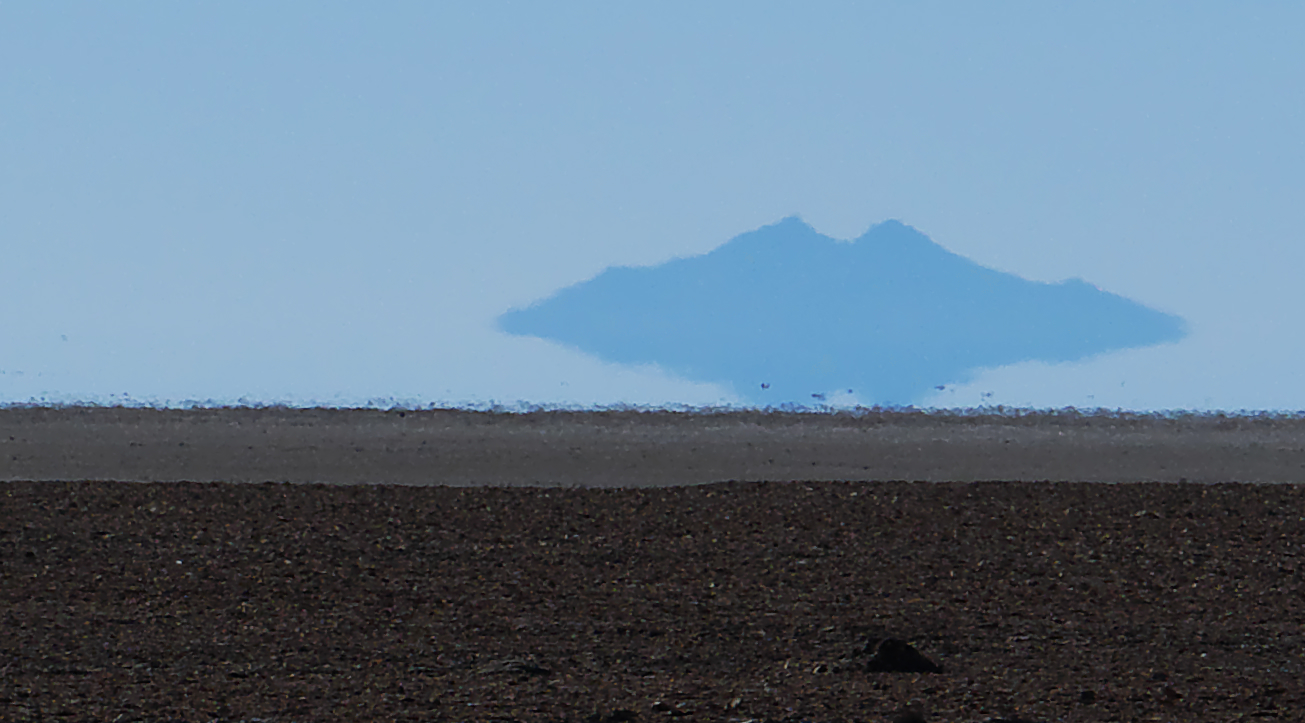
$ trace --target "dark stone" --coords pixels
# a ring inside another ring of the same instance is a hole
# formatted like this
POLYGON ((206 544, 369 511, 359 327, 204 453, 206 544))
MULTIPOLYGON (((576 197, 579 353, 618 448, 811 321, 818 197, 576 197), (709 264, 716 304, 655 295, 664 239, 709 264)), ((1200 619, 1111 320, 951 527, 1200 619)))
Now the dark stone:
POLYGON ((673 706, 663 701, 656 701, 649 707, 653 712, 666 714, 672 717, 679 717, 692 715, 693 711, 688 703, 684 702, 678 703, 673 706))
POLYGON ((627 723, 636 719, 636 712, 626 709, 618 709, 606 713, 596 712, 585 719, 585 723, 627 723))
POLYGON ((866 650, 873 649, 873 654, 863 668, 868 672, 931 673, 943 673, 943 668, 927 658, 911 645, 899 639, 890 637, 867 643, 866 650))
POLYGON ((511 658, 492 662, 479 668, 477 672, 483 675, 487 675, 507 673, 522 675, 548 675, 551 671, 535 664, 529 660, 517 658, 511 658))

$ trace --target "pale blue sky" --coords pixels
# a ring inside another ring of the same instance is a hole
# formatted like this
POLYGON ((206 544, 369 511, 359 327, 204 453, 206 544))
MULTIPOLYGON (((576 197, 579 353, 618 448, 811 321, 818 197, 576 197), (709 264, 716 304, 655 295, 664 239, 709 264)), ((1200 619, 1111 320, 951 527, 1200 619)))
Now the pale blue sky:
POLYGON ((379 398, 418 403, 708 404, 733 399, 729 390, 601 364, 578 353, 494 331, 494 317, 615 265, 650 264, 707 251, 740 234, 796 213, 822 233, 850 239, 885 219, 899 218, 951 250, 991 267, 1050 282, 1076 276, 1187 320, 1192 334, 1184 342, 1062 366, 1032 364, 995 370, 932 401, 939 405, 1101 406, 1137 409, 1305 409, 1305 243, 1305 10, 1298 3, 839 3, 805 4, 429 3, 2 3, 0 23, 0 401, 133 399, 356 404, 379 398))

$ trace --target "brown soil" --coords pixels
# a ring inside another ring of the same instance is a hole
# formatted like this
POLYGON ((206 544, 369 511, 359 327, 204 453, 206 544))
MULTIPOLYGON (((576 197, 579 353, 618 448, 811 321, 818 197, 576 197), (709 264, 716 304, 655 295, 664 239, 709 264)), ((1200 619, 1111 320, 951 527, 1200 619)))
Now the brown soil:
POLYGON ((1002 716, 1044 721, 1174 721, 1301 720, 1305 702, 1303 671, 1305 488, 1279 485, 788 482, 624 489, 0 482, 0 719, 8 721, 447 721, 480 720, 887 721, 905 707, 919 708, 932 721, 978 721, 1002 716), (866 672, 844 660, 882 635, 902 638, 944 668, 942 674, 866 672))

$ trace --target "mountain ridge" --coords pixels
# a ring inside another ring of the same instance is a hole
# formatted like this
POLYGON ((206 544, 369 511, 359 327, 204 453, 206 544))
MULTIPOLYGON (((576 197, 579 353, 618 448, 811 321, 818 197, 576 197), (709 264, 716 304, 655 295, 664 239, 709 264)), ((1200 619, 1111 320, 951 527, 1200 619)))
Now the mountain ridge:
POLYGON ((982 266, 939 245, 917 229, 894 219, 879 223, 851 242, 831 239, 794 216, 740 235, 704 255, 674 259, 656 266, 612 268, 528 306, 501 314, 498 327, 506 333, 544 338, 618 364, 653 364, 684 378, 727 385, 752 405, 810 402, 812 396, 847 390, 866 403, 901 405, 917 402, 937 386, 965 382, 978 370, 1031 360, 1053 362, 1078 361, 1101 353, 1178 340, 1187 334, 1185 322, 1075 278, 1053 283, 1032 281, 982 266))

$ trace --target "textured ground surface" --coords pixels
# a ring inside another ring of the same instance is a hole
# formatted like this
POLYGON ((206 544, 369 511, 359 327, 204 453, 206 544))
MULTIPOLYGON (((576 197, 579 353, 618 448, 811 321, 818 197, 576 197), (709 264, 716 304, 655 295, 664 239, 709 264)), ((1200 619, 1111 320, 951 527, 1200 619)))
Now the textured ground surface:
POLYGON ((15 409, 0 409, 0 480, 264 481, 465 485, 666 486, 737 480, 1097 481, 1300 482, 1305 479, 1305 419, 1193 417, 1174 419, 1043 414, 1015 416, 869 412, 858 416, 773 413, 687 414, 632 412, 497 414, 441 410, 426 411, 243 409, 169 410, 135 409, 15 409))
POLYGON ((1050 721, 1178 721, 1301 720, 1305 709, 1303 670, 1305 488, 1286 485, 789 482, 618 489, 7 482, 0 492, 0 721, 165 721, 749 720, 886 721, 903 706, 920 707, 931 721, 980 721, 1003 715, 1050 721), (942 674, 865 673, 839 663, 867 640, 886 633, 904 638, 945 667, 942 674))

